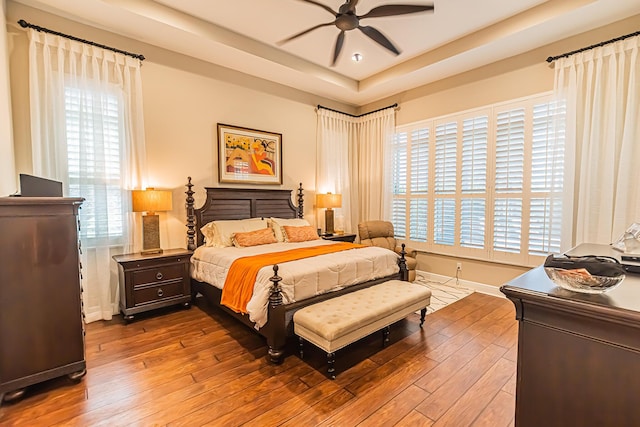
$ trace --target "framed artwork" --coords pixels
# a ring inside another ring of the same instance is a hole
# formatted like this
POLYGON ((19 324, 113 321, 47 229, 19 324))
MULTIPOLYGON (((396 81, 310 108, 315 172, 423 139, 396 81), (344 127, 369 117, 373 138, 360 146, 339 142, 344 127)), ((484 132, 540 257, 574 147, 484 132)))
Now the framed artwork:
POLYGON ((228 183, 277 184, 282 184, 282 134, 217 123, 219 183, 228 183))

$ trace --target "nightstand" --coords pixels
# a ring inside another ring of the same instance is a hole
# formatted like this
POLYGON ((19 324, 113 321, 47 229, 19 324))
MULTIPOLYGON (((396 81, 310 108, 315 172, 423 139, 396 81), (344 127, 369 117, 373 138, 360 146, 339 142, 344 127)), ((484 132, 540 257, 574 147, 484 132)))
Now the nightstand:
POLYGON ((169 249, 160 254, 144 255, 139 253, 118 255, 112 257, 118 263, 120 295, 120 308, 126 322, 133 319, 134 315, 158 308, 179 304, 189 309, 191 301, 191 292, 189 270, 189 263, 192 252, 184 249, 169 249))
POLYGON ((355 241, 356 235, 357 234, 333 234, 331 235, 321 235, 322 239, 336 241, 349 242, 353 243, 355 241))

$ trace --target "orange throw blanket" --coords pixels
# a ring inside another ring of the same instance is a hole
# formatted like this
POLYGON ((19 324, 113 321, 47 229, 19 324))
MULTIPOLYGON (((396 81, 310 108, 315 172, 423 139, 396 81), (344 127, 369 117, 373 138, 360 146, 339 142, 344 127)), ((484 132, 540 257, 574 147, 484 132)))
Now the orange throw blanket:
POLYGON ((326 254, 357 248, 364 247, 364 245, 343 242, 334 244, 309 247, 277 252, 244 257, 236 259, 230 267, 222 290, 221 303, 230 308, 236 312, 246 314, 247 312, 246 308, 248 303, 252 296, 254 287, 258 272, 262 268, 266 266, 326 254))

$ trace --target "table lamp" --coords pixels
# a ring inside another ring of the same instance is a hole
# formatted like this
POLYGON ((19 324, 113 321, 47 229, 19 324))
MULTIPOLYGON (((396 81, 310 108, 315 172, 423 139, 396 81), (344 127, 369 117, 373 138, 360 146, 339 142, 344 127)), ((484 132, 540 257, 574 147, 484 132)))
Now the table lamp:
POLYGON ((143 236, 143 248, 141 253, 145 255, 162 253, 164 251, 160 247, 160 240, 159 217, 155 212, 159 212, 172 210, 172 195, 171 191, 165 190, 156 190, 152 187, 145 190, 132 190, 132 210, 135 212, 147 212, 142 216, 143 236))
POLYGON ((341 207, 341 194, 334 194, 330 193, 324 194, 316 194, 316 204, 317 208, 326 208, 325 215, 325 234, 334 234, 334 213, 333 208, 337 208, 341 207))

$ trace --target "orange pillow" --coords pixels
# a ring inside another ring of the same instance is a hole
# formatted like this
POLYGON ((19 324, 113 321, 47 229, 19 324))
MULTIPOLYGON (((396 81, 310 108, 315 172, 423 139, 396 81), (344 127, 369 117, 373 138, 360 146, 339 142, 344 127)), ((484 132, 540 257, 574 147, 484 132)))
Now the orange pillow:
POLYGON ((284 232, 285 240, 287 242, 301 242, 320 239, 315 228, 311 226, 286 226, 286 225, 282 227, 284 232))
POLYGON ((244 232, 240 232, 234 233, 233 238, 233 244, 237 247, 245 247, 261 245, 265 244, 276 243, 277 241, 273 231, 271 228, 258 229, 260 230, 244 232))

